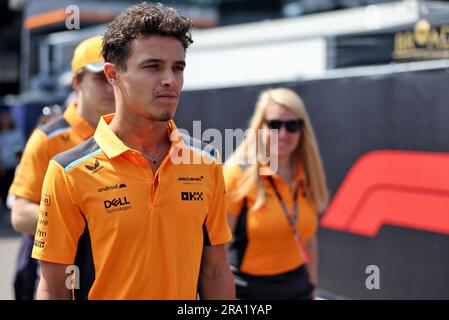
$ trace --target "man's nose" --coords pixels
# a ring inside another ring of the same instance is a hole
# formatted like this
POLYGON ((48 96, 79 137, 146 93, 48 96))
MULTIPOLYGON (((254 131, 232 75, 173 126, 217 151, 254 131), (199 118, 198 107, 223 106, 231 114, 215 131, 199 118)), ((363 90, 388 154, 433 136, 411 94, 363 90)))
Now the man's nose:
POLYGON ((176 78, 173 71, 170 69, 168 70, 166 70, 163 74, 161 81, 162 86, 174 86, 176 83, 176 78))

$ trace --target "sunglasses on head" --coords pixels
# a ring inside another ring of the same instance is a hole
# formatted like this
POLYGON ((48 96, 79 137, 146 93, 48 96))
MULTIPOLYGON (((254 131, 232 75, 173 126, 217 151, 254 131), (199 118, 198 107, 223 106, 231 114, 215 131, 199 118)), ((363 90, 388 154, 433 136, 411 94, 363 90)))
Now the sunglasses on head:
POLYGON ((271 129, 280 130, 282 126, 285 126, 286 130, 290 133, 295 133, 302 129, 303 125, 304 127, 304 122, 302 119, 284 121, 280 120, 264 120, 267 125, 269 129, 271 129))

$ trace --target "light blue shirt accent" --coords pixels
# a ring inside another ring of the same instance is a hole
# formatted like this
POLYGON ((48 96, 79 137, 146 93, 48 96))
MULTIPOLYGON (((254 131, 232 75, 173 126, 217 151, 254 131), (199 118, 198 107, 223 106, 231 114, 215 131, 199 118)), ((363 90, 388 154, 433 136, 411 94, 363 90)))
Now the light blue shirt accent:
POLYGON ((58 129, 55 130, 50 132, 47 136, 47 137, 51 137, 61 132, 66 131, 70 129, 70 125, 69 127, 66 127, 58 129))
POLYGON ((189 145, 186 144, 186 148, 187 147, 191 149, 195 150, 213 159, 214 160, 216 160, 216 157, 211 154, 211 153, 196 147, 189 145))
POLYGON ((70 169, 74 166, 83 161, 88 159, 88 158, 92 157, 97 154, 101 152, 101 150, 100 148, 84 156, 83 157, 76 160, 67 165, 64 169, 66 171, 70 169))

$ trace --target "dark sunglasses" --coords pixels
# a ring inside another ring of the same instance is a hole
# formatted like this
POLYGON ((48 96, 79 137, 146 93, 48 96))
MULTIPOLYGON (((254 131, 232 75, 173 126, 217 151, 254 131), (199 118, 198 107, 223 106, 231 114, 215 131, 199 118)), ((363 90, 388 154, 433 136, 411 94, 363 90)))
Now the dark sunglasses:
POLYGON ((271 129, 280 130, 282 126, 285 126, 286 130, 290 133, 295 133, 299 131, 303 128, 304 124, 304 122, 301 118, 296 120, 283 121, 281 120, 264 120, 267 125, 269 129, 271 129))

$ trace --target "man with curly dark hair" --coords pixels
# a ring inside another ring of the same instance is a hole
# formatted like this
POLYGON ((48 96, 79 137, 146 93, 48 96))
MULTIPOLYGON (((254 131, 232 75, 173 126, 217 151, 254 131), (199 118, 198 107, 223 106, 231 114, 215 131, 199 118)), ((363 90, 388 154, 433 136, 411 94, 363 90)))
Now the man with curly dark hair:
POLYGON ((232 238, 226 219, 224 182, 217 152, 187 136, 179 135, 173 119, 182 90, 186 49, 192 41, 190 33, 191 23, 174 9, 163 5, 142 3, 128 9, 110 23, 103 39, 104 73, 114 89, 117 112, 102 118, 93 137, 78 147, 58 155, 50 163, 44 183, 39 226, 36 232, 33 257, 42 261, 42 274, 37 298, 48 299, 70 298, 70 287, 73 286, 75 298, 102 299, 196 299, 198 294, 203 299, 233 299, 235 295, 233 279, 227 259, 225 245, 232 238), (75 272, 73 279, 67 279, 66 270, 70 265, 75 272), (200 162, 183 161, 196 158, 200 162))

